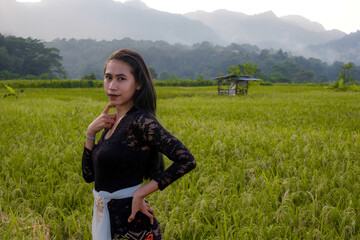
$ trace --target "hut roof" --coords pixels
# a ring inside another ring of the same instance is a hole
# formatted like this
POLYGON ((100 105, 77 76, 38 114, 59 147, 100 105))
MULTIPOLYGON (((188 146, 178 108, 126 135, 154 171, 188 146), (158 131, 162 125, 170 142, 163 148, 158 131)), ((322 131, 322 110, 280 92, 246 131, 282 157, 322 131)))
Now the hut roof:
POLYGON ((214 78, 213 79, 218 81, 221 80, 227 79, 243 81, 256 81, 260 79, 255 78, 251 77, 253 76, 246 75, 242 75, 238 77, 235 75, 224 75, 226 76, 222 76, 214 78))

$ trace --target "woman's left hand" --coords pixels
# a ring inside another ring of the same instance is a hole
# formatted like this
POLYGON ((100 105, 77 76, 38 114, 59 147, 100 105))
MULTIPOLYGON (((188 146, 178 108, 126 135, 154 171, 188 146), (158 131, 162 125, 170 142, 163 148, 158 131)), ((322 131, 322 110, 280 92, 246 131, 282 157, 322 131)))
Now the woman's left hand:
POLYGON ((146 202, 145 198, 139 197, 134 196, 132 202, 132 212, 129 218, 128 217, 128 222, 130 222, 134 220, 136 213, 140 211, 141 212, 150 218, 150 223, 153 224, 154 222, 154 210, 153 210, 148 202, 146 202))

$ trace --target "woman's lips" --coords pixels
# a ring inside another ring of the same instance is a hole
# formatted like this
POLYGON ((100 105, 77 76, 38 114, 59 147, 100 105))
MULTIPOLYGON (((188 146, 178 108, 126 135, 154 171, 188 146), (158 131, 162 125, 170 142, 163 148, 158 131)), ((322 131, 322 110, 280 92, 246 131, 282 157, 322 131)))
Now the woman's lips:
POLYGON ((113 94, 106 94, 110 97, 119 97, 121 95, 113 94))

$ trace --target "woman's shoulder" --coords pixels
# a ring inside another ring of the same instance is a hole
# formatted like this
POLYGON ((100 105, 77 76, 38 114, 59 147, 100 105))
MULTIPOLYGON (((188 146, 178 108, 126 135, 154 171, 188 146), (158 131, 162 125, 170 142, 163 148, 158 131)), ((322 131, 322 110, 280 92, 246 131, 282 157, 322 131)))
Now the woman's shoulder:
POLYGON ((131 113, 133 121, 133 122, 137 124, 142 125, 152 123, 155 121, 157 121, 155 117, 149 112, 145 110, 140 109, 136 109, 131 113))
POLYGON ((154 116, 149 112, 145 110, 141 109, 135 109, 132 111, 132 115, 135 117, 150 117, 150 118, 154 116))

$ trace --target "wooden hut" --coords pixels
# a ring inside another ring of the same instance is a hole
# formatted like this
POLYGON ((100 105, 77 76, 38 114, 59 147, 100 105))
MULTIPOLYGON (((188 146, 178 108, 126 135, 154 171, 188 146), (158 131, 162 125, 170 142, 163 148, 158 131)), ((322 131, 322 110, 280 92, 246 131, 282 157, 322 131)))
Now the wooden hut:
POLYGON ((214 79, 217 80, 218 84, 218 94, 233 95, 247 95, 249 86, 249 81, 255 81, 260 80, 252 77, 253 76, 243 75, 239 77, 235 75, 227 75, 225 76, 221 76, 214 79))

